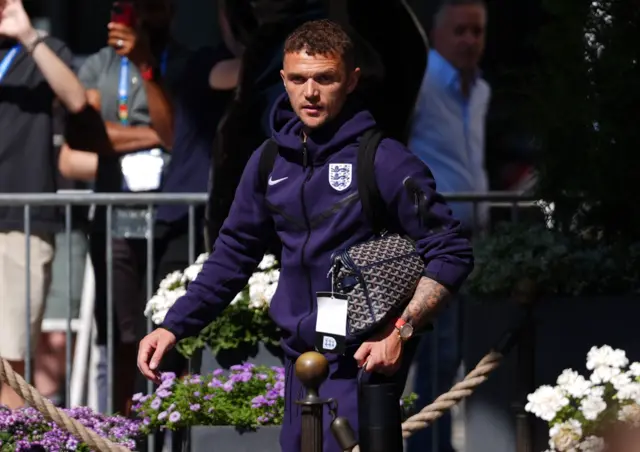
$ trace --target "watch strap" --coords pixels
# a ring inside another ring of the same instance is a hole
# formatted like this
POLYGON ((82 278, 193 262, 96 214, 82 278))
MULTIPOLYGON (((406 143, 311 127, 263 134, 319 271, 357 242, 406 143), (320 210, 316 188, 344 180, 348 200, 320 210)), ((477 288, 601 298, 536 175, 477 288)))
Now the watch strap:
POLYGON ((400 318, 398 318, 395 323, 395 328, 399 330, 403 326, 407 323, 404 319, 400 318))

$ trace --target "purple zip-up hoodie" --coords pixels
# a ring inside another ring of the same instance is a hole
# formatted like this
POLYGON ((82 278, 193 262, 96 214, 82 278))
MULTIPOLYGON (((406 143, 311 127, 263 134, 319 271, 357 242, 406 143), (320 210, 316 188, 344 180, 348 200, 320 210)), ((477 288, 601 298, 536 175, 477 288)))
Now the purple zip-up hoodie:
MULTIPOLYGON (((302 138, 303 125, 292 110, 285 94, 274 107, 271 118, 273 138, 281 148, 266 187, 259 187, 258 166, 261 148, 252 155, 243 173, 230 213, 221 230, 213 251, 197 278, 189 285, 187 294, 178 300, 167 314, 163 326, 173 332, 179 339, 197 334, 219 314, 245 285, 264 255, 267 232, 274 228, 283 244, 279 284, 271 302, 270 315, 283 332, 282 346, 286 354, 293 359, 314 347, 316 314, 316 292, 331 290, 329 271, 333 252, 373 238, 374 234, 365 216, 358 196, 356 164, 359 138, 376 124, 369 111, 347 106, 331 123, 310 134, 304 144, 302 138), (341 165, 343 176, 338 182, 330 180, 331 165, 341 165)), ((401 143, 384 138, 376 152, 375 174, 381 195, 387 206, 389 229, 408 234, 413 239, 425 263, 425 275, 456 291, 474 267, 471 243, 462 236, 459 222, 452 217, 450 209, 436 192, 435 182, 428 168, 401 143), (414 197, 402 183, 410 176, 429 199, 430 221, 422 221, 418 216, 414 197)), ((347 337, 347 342, 355 346, 354 340, 347 337)))

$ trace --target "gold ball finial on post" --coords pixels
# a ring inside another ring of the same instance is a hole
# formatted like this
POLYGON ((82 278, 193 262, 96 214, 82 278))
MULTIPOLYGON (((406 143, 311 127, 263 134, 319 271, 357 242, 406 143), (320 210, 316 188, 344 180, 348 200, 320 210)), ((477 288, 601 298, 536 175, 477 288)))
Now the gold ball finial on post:
POLYGON ((308 396, 318 397, 318 390, 321 385, 329 376, 329 364, 326 358, 321 354, 317 352, 306 352, 297 359, 295 365, 295 371, 296 375, 307 391, 308 396))
POLYGON ((326 358, 321 354, 317 352, 306 352, 297 359, 295 365, 295 374, 306 390, 306 396, 301 400, 295 402, 301 406, 301 452, 322 452, 323 448, 323 407, 327 402, 319 397, 319 389, 322 384, 329 376, 329 364, 326 358))

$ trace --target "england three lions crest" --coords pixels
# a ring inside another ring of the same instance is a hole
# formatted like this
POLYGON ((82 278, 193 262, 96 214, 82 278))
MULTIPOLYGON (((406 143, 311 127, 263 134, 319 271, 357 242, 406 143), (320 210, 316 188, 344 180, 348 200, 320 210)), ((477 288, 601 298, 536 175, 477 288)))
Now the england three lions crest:
POLYGON ((343 191, 348 188, 351 184, 352 180, 352 164, 329 164, 329 182, 331 187, 338 191, 343 191))

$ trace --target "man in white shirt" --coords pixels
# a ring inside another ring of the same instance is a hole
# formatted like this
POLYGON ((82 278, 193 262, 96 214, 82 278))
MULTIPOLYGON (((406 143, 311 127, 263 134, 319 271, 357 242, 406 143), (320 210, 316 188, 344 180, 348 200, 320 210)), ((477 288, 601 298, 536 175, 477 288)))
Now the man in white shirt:
MULTIPOLYGON (((435 16, 432 38, 434 48, 430 51, 427 70, 422 85, 413 120, 408 148, 428 165, 432 171, 439 191, 443 193, 470 192, 482 193, 489 189, 485 166, 485 121, 491 93, 488 83, 482 79, 478 65, 484 50, 487 13, 483 0, 444 0, 435 16)), ((424 336, 416 361, 415 390, 423 401, 431 401, 451 387, 461 358, 459 334, 460 302, 455 298, 437 320, 434 332, 424 336), (433 368, 432 362, 437 362, 437 369, 433 368)), ((409 440, 409 451, 414 452, 453 452, 451 416, 446 414, 434 427, 419 432, 409 440)), ((486 228, 488 221, 488 207, 484 204, 449 202, 455 217, 461 221, 468 234, 486 228)))
MULTIPOLYGON (((409 148, 430 166, 434 174, 438 189, 444 193, 467 192, 485 192, 489 189, 485 167, 485 121, 491 93, 488 83, 482 79, 478 65, 484 51, 486 15, 486 9, 482 0, 446 0, 435 17, 433 35, 434 49, 430 51, 428 65, 416 107, 409 144, 409 148)), ((485 227, 488 217, 487 207, 479 205, 475 219, 473 203, 450 203, 455 215, 469 231, 476 226, 485 227)))

